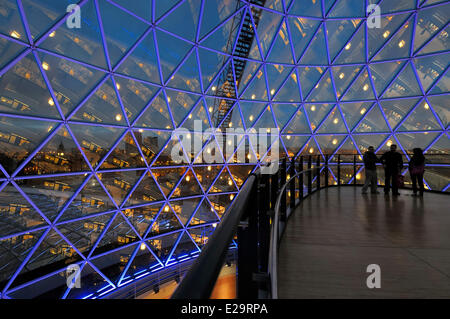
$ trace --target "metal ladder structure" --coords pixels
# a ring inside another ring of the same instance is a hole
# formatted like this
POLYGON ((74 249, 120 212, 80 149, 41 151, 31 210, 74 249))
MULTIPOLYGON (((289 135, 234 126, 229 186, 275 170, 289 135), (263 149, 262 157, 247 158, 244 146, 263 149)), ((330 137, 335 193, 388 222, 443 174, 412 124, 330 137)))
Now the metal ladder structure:
MULTIPOLYGON (((232 63, 229 64, 219 78, 215 96, 218 97, 214 102, 212 121, 215 126, 224 130, 230 126, 232 111, 230 112, 234 104, 234 100, 242 78, 247 62, 244 58, 248 58, 255 36, 255 31, 253 27, 252 19, 249 12, 247 11, 241 28, 239 32, 236 47, 234 51, 234 55, 244 59, 234 59, 234 73, 232 63), (236 84, 236 90, 235 92, 235 82, 236 84)), ((250 2, 258 6, 252 6, 250 11, 257 29, 266 0, 251 0, 250 2)), ((232 51, 234 43, 233 38, 234 31, 239 28, 240 22, 240 17, 236 16, 233 18, 232 29, 227 44, 227 52, 232 51)))

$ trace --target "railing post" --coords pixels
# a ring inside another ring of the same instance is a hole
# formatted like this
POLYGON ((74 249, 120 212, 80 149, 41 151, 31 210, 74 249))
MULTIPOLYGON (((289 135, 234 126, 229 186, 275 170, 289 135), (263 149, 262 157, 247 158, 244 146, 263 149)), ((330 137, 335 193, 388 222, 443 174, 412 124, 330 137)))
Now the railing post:
POLYGON ((271 189, 270 193, 271 203, 271 209, 274 210, 275 208, 277 198, 278 194, 279 184, 279 180, 280 170, 279 170, 272 175, 271 176, 271 189))
POLYGON ((329 155, 327 155, 329 154, 325 155, 325 188, 328 188, 329 184, 329 172, 328 167, 329 155))
POLYGON ((357 168, 356 164, 357 160, 357 156, 355 155, 354 154, 353 161, 353 176, 354 176, 353 180, 353 184, 356 185, 357 183, 357 177, 356 179, 357 172, 357 168))
MULTIPOLYGON (((285 222, 286 220, 286 209, 287 211, 286 202, 286 188, 282 195, 280 209, 280 221, 285 222)), ((281 175, 280 173, 281 182, 279 186, 280 189, 286 182, 286 175, 287 167, 286 158, 284 158, 282 162, 281 169, 281 175)))
POLYGON ((317 160, 317 164, 316 162, 317 168, 316 172, 317 184, 317 190, 320 190, 321 189, 320 172, 321 156, 322 155, 318 155, 317 160))
POLYGON ((339 154, 337 158, 337 177, 338 181, 337 182, 339 187, 341 184, 341 155, 339 154))
POLYGON ((308 195, 311 195, 312 191, 312 170, 311 172, 312 164, 312 157, 310 154, 308 161, 308 195))
MULTIPOLYGON (((296 178, 293 178, 289 185, 290 193, 290 207, 292 211, 295 209, 295 198, 296 178)), ((296 162, 293 158, 291 161, 291 165, 289 171, 290 178, 291 178, 296 175, 295 166, 296 162)))
MULTIPOLYGON (((299 174, 299 196, 300 200, 302 200, 304 195, 304 179, 303 175, 305 174, 299 174)), ((303 163, 304 161, 303 156, 300 156, 299 167, 299 173, 303 172, 303 163)))
MULTIPOLYGON (((237 277, 237 295, 239 299, 251 299, 258 298, 258 291, 259 285, 254 279, 254 274, 258 273, 258 205, 249 205, 247 210, 242 217, 241 222, 237 230, 238 250, 238 255, 237 266, 239 270, 239 273, 237 277)), ((260 180, 258 177, 252 188, 249 197, 249 201, 253 203, 260 203, 261 198, 260 197, 258 186, 260 180)))

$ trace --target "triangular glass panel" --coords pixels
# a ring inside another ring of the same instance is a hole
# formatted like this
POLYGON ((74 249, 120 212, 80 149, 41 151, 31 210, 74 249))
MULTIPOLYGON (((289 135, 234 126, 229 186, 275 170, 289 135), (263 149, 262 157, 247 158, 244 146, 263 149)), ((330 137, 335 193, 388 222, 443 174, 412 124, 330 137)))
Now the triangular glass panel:
POLYGON ((67 177, 49 177, 40 179, 22 180, 20 182, 21 188, 45 215, 51 220, 55 217, 66 202, 79 187, 84 179, 84 175, 72 175, 67 177))
MULTIPOLYGON (((273 101, 282 102, 291 102, 300 101, 301 99, 299 94, 299 90, 297 74, 294 70, 288 77, 286 81, 273 99, 273 101)), ((272 88, 270 92, 273 97, 274 89, 273 90, 272 88)), ((269 82, 269 87, 271 83, 272 82, 269 82)))
POLYGON ((446 28, 439 33, 439 35, 434 37, 433 40, 426 44, 426 46, 422 49, 419 52, 420 55, 425 55, 425 54, 441 52, 445 52, 450 50, 450 46, 449 41, 445 40, 447 39, 446 34, 447 36, 450 32, 450 26, 447 26, 446 28))
POLYGON ((173 129, 173 126, 171 116, 163 91, 160 91, 157 97, 152 101, 150 105, 139 118, 134 126, 139 127, 157 129, 173 129))
POLYGON ((332 104, 308 104, 304 106, 304 107, 307 112, 308 118, 313 132, 317 129, 330 112, 334 105, 332 104))
POLYGON ((415 31, 414 46, 414 53, 419 49, 428 41, 445 25, 445 21, 447 21, 446 13, 448 13, 450 9, 449 4, 443 6, 439 6, 428 8, 424 8, 418 11, 417 16, 417 22, 415 31), (433 21, 433 27, 429 27, 429 21, 433 21))
POLYGON ((2 216, 0 223, 0 238, 4 238, 15 233, 19 233, 33 230, 35 228, 47 225, 46 221, 20 193, 13 184, 9 184, 4 187, 0 193, 0 212, 2 216))
POLYGON ((188 230, 190 235, 198 247, 201 249, 208 241, 215 229, 214 226, 206 226, 204 227, 200 227, 192 228, 188 230))
POLYGON ((117 76, 114 79, 122 101, 125 112, 130 122, 134 121, 137 117, 148 104, 156 93, 157 88, 134 80, 117 76))
POLYGON ((288 135, 286 136, 282 136, 284 147, 285 145, 287 153, 286 155, 290 158, 294 158, 303 147, 308 140, 310 136, 294 136, 288 135))
POLYGON ((210 187, 217 177, 220 171, 222 170, 223 166, 214 166, 211 165, 207 166, 202 166, 194 167, 194 170, 196 174, 196 176, 202 187, 205 193, 206 192, 207 192, 210 187))
POLYGON ((196 50, 192 50, 190 55, 183 64, 170 79, 168 85, 170 87, 189 91, 194 92, 201 92, 200 84, 199 67, 198 67, 196 50))
MULTIPOLYGON (((282 84, 286 81, 286 79, 290 74, 292 70, 292 68, 287 67, 283 65, 273 64, 268 64, 267 63, 266 68, 267 79, 269 83, 271 96, 273 97, 279 89, 282 84)), ((300 97, 297 97, 297 101, 298 99, 300 97)))
POLYGON ((68 293, 66 299, 80 299, 95 293, 99 290, 105 291, 109 289, 114 288, 111 284, 90 265, 87 262, 81 269, 80 280, 82 284, 83 289, 79 289, 74 286, 68 293))
POLYGON ((361 66, 340 66, 338 67, 333 67, 332 72, 336 90, 336 94, 339 99, 341 96, 359 73, 361 66))
POLYGON ((450 140, 448 136, 444 133, 441 137, 439 137, 427 151, 428 154, 448 154, 448 153, 450 149, 450 140))
POLYGON ((278 126, 280 129, 284 128, 287 122, 291 119, 295 112, 298 108, 298 104, 272 104, 271 110, 272 110, 277 122, 278 126))
POLYGON ((231 165, 227 166, 229 171, 235 182, 239 189, 242 185, 243 185, 245 181, 250 174, 254 168, 254 166, 252 165, 231 165))
MULTIPOLYGON (((60 118, 58 110, 39 69, 34 56, 30 53, 18 62, 1 77, 2 84, 0 88, 0 111, 8 113, 54 118, 60 118)), ((44 61, 41 66, 45 69, 49 67, 48 63, 44 61)))
POLYGON ((178 126, 187 115, 192 109, 195 104, 199 99, 199 96, 194 95, 182 92, 170 90, 166 90, 167 98, 174 120, 177 126, 178 126))
POLYGON ((221 219, 223 215, 235 197, 234 195, 222 194, 223 195, 218 195, 208 196, 208 200, 209 200, 213 208, 221 219))
POLYGON ((181 197, 185 197, 199 195, 203 194, 202 190, 196 179, 195 175, 191 169, 189 169, 185 175, 184 175, 176 189, 173 192, 170 197, 173 198, 181 197))
POLYGON ((380 101, 380 104, 392 129, 395 129, 397 126, 415 105, 418 103, 419 99, 398 99, 394 100, 384 100, 380 101))
MULTIPOLYGON (((256 7, 252 7, 251 9, 253 16, 253 21, 255 21, 256 25, 257 38, 261 47, 263 57, 266 56, 273 41, 278 32, 282 22, 282 16, 278 14, 274 13, 270 11, 262 10, 256 7), (254 19, 259 15, 260 19, 254 19)), ((256 55, 250 54, 250 58, 261 60, 261 58, 256 55)), ((256 36, 253 44, 254 48, 257 45, 256 36)))
POLYGON ((302 16, 322 17, 321 1, 311 0, 293 0, 294 2, 291 6, 289 12, 289 13, 293 15, 302 16))
POLYGON ((257 119, 259 118, 259 116, 263 110, 268 105, 265 103, 250 102, 244 101, 242 101, 238 104, 240 104, 240 108, 247 128, 252 127, 257 119))
POLYGON ((88 256, 92 249, 95 244, 110 220, 114 215, 114 213, 109 213, 85 219, 73 221, 73 222, 61 224, 57 226, 58 229, 83 255, 88 256))
POLYGON ((313 137, 311 137, 307 143, 303 146, 303 150, 302 151, 299 155, 303 156, 312 155, 321 155, 320 150, 320 149, 315 141, 313 137))
POLYGON ((226 167, 224 169, 219 176, 214 184, 209 191, 209 193, 217 193, 230 192, 234 192, 238 190, 229 172, 226 167))
POLYGON ((364 17, 365 13, 365 6, 363 2, 358 0, 336 0, 337 3, 333 6, 333 9, 329 12, 328 13, 328 17, 356 17, 354 16, 364 17))
POLYGON ((420 148, 423 150, 427 149, 440 133, 438 132, 427 132, 425 133, 402 133, 396 134, 396 137, 402 146, 405 151, 412 153, 413 148, 420 148))
POLYGON ((324 65, 328 64, 327 52, 326 43, 323 30, 322 24, 321 26, 309 45, 307 50, 299 62, 301 64, 324 65))
POLYGON ((337 64, 365 63, 366 59, 366 48, 365 31, 365 27, 360 27, 356 34, 352 37, 351 41, 348 41, 344 47, 336 57, 334 63, 337 64))
POLYGON ((222 131, 223 130, 230 128, 239 129, 244 129, 244 127, 239 108, 239 105, 236 103, 231 109, 223 120, 221 115, 217 116, 213 118, 213 121, 215 121, 216 126, 220 126, 222 131))
POLYGON ((98 177, 108 191, 111 196, 115 201, 117 205, 120 205, 124 200, 126 196, 131 190, 136 183, 142 175, 143 172, 141 170, 137 171, 125 171, 107 172, 99 174, 98 173, 98 177))
POLYGON ((179 231, 181 232, 174 233, 149 240, 148 243, 159 259, 163 262, 167 260, 175 245, 177 240, 181 234, 183 232, 179 231))
POLYGON ((316 140, 321 149, 323 154, 333 154, 342 142, 346 136, 347 135, 322 135, 314 137, 316 140))
MULTIPOLYGON (((368 28, 368 48, 369 58, 372 58, 392 37, 396 30, 400 30, 401 26, 405 23, 410 15, 409 13, 405 13, 401 14, 394 15, 388 16, 381 16, 381 28, 368 28)), ((394 45, 398 45, 399 41, 397 41, 394 45)), ((407 29, 412 29, 409 25, 407 29)), ((405 45, 402 47, 407 47, 405 40, 405 45)), ((399 31, 399 33, 403 33, 403 31, 399 31)))
MULTIPOLYGON (((38 56, 42 64, 43 69, 54 91, 54 94, 63 113, 66 116, 94 89, 106 74, 98 69, 90 68, 72 61, 61 58, 55 55, 39 51, 38 56)), ((49 106, 55 105, 49 96, 47 101, 44 105, 49 106)), ((56 110, 56 106, 52 107, 56 110)))
POLYGON ((134 244, 126 247, 101 256, 94 259, 90 259, 90 262, 106 276, 112 283, 117 283, 124 269, 130 260, 134 251, 138 245, 134 244))
POLYGON ((175 134, 173 134, 170 140, 164 147, 162 151, 154 161, 152 165, 157 166, 168 166, 178 164, 183 164, 190 163, 190 159, 186 149, 187 143, 179 139, 179 137, 175 134), (176 150, 179 153, 175 153, 176 150))
POLYGON ((168 262, 175 260, 177 257, 181 257, 186 255, 190 253, 199 251, 199 249, 194 243, 190 237, 187 231, 185 232, 184 232, 178 243, 171 256, 168 262))
POLYGON ((23 119, 0 116, 0 132, 4 132, 3 136, 0 140, 0 148, 4 155, 0 157, 0 163, 7 172, 8 174, 12 174, 18 167, 28 156, 32 152, 35 150, 52 131, 55 127, 57 123, 35 120, 23 119))
POLYGON ((169 79, 175 69, 181 62, 190 50, 192 46, 187 42, 183 41, 164 32, 157 30, 156 35, 158 45, 158 49, 162 54, 159 54, 161 70, 165 83, 169 79), (171 54, 163 54, 164 52, 171 52, 171 54))
POLYGON ((267 58, 267 61, 277 63, 287 63, 291 64, 295 63, 295 62, 292 56, 292 53, 288 31, 285 22, 283 22, 274 41, 275 41, 267 58))
MULTIPOLYGON (((71 118, 73 120, 87 122, 100 123, 116 125, 126 125, 126 121, 112 80, 109 78, 83 105, 71 118)), ((115 87, 118 87, 117 83, 115 87)))
POLYGON ((320 127, 317 131, 317 133, 323 134, 338 133, 348 133, 345 124, 344 120, 342 117, 338 107, 335 107, 323 122, 320 127))
MULTIPOLYGON (((152 14, 153 10, 151 1, 143 0, 136 0, 132 1, 126 0, 114 0, 115 3, 134 14, 148 21, 148 22, 152 22, 152 14)), ((171 1, 166 1, 169 2, 171 1)))
POLYGON ((134 258, 131 262, 130 265, 126 271, 125 278, 121 281, 125 281, 129 277, 135 275, 139 275, 147 270, 154 268, 154 266, 158 265, 159 263, 157 259, 149 249, 145 243, 141 243, 137 249, 137 252, 134 258))
POLYGON ((205 89, 209 87, 211 83, 229 58, 226 56, 213 51, 207 50, 202 48, 198 48, 198 54, 200 63, 201 75, 202 82, 205 89))
POLYGON ((430 105, 425 101, 423 101, 417 105, 413 112, 410 113, 406 119, 402 124, 396 131, 423 131, 438 130, 442 130, 433 113, 431 110, 430 105))
POLYGON ((450 111, 448 107, 448 95, 441 95, 439 96, 430 96, 429 95, 428 100, 436 114, 438 115, 444 127, 444 128, 448 128, 450 123, 450 111))
POLYGON ((155 44, 154 35, 151 31, 139 44, 134 50, 120 65, 117 70, 117 72, 135 78, 155 83, 160 83, 160 78, 158 66, 158 61, 155 44))
POLYGON ((410 57, 410 50, 413 33, 414 16, 412 17, 402 26, 400 31, 399 31, 390 39, 388 44, 384 46, 382 50, 374 57, 373 61, 387 60, 391 60, 397 58, 410 57))
POLYGON ((155 19, 159 20, 158 19, 162 17, 161 16, 165 14, 172 8, 177 4, 181 2, 180 0, 168 0, 164 1, 154 1, 155 9, 155 19))
POLYGON ((363 120, 355 131, 357 132, 364 133, 385 132, 389 132, 390 130, 378 105, 375 105, 369 113, 365 116, 363 120))
POLYGON ((214 1, 208 1, 204 2, 203 6, 203 11, 204 13, 202 17, 200 32, 200 39, 210 32, 228 18, 235 12, 244 4, 236 0, 226 2, 222 3, 218 3, 214 1))
POLYGON ((93 167, 96 167, 99 162, 110 150, 121 135, 123 134, 124 130, 115 127, 95 126, 75 124, 70 124, 70 129, 77 140, 83 151, 93 167))
POLYGON ((170 138, 171 133, 162 131, 154 131, 139 129, 138 131, 136 128, 133 132, 144 156, 149 164, 154 160, 155 156, 159 153, 170 138))
POLYGON ((159 27, 184 38, 190 41, 196 41, 196 36, 197 26, 199 22, 199 16, 200 10, 197 9, 202 6, 201 0, 186 0, 174 10, 159 23, 159 27), (180 23, 181 20, 184 23, 180 23))
POLYGON ((147 236, 148 237, 154 236, 180 229, 182 226, 179 221, 177 217, 170 207, 169 205, 165 205, 163 209, 162 209, 154 223, 152 225, 147 236))
POLYGON ((353 20, 329 20, 326 22, 328 41, 329 52, 331 62, 335 59, 339 52, 341 52, 352 36, 358 28, 362 20, 357 19, 353 20))
POLYGON ((7 39, 0 37, 0 69, 1 69, 9 63, 17 56, 26 49, 26 47, 15 42, 7 40, 7 39))
POLYGON ((436 84, 435 84, 430 93, 433 94, 437 94, 450 92, 450 84, 449 86, 450 80, 450 72, 448 68, 447 71, 446 70, 445 75, 441 76, 441 77, 436 84))
POLYGON ((94 251, 94 256, 99 254, 134 242, 139 240, 136 233, 130 226, 123 216, 118 212, 114 219, 114 220, 104 232, 101 238, 94 251))
POLYGON ((0 273, 0 289, 4 288, 22 263, 29 254, 32 246, 33 248, 44 232, 43 230, 35 232, 26 233, 12 237, 6 238, 2 238, 0 241, 0 253, 2 257, 2 270, 0 273))
POLYGON ((336 160, 337 158, 337 154, 345 155, 349 155, 354 154, 354 155, 358 154, 358 147, 355 146, 355 144, 350 136, 348 136, 345 141, 339 148, 335 156, 333 156, 333 160, 336 160))
POLYGON ((38 38, 42 35, 53 25, 65 15, 67 10, 67 3, 57 1, 35 0, 22 0, 22 6, 25 14, 32 38, 34 39, 38 38))
POLYGON ((333 87, 331 76, 329 71, 327 71, 320 81, 320 82, 315 85, 314 89, 309 95, 307 99, 307 101, 314 102, 331 102, 336 101, 336 98, 335 93, 333 87))
MULTIPOLYGON (((213 32, 211 34, 202 36, 201 45, 211 49, 229 54, 232 54, 233 46, 236 40, 236 37, 239 36, 240 29, 238 27, 241 23, 243 12, 246 12, 246 10, 242 10, 234 16, 213 32)), ((203 17, 207 16, 204 11, 203 17)), ((252 37, 254 33, 251 31, 252 37)))
POLYGON ((112 66, 114 67, 123 57, 126 52, 130 49, 149 26, 143 22, 108 2, 104 0, 100 0, 99 5, 100 13, 103 26, 105 40, 108 50, 108 54, 112 66))
POLYGON ((350 103, 341 103, 340 106, 348 126, 350 130, 354 130, 353 129, 358 122, 368 111, 372 107, 373 103, 373 102, 354 102, 350 103))
POLYGON ((116 207, 113 202, 102 187, 98 181, 94 176, 91 176, 89 180, 83 187, 83 188, 71 202, 69 206, 65 210, 63 214, 60 219, 63 221, 80 218, 86 216, 96 213, 114 210, 116 207))
POLYGON ((418 96, 422 94, 414 72, 410 63, 401 71, 396 80, 392 84, 385 92, 383 96, 385 98, 401 97, 414 96, 418 96))
POLYGON ((277 127, 274 121, 270 106, 269 106, 253 126, 259 134, 260 130, 264 131, 267 129, 273 128, 277 128, 277 127))
POLYGON ((261 67, 256 73, 252 81, 247 88, 243 94, 242 93, 241 99, 254 100, 268 100, 267 88, 266 83, 264 71, 264 67, 261 67))
POLYGON ((154 176, 165 196, 167 196, 171 193, 174 188, 178 183, 184 174, 186 170, 185 168, 165 168, 161 169, 153 169, 152 172, 154 176))
POLYGON ((355 101, 368 100, 375 99, 374 93, 370 79, 367 70, 362 71, 359 76, 356 80, 355 80, 349 89, 348 89, 343 98, 344 101, 355 101))
POLYGON ((194 109, 188 116, 182 124, 183 129, 187 129, 188 131, 193 132, 202 133, 208 129, 212 129, 208 117, 208 113, 203 100, 201 100, 194 109))
POLYGON ((376 150, 385 142, 389 135, 387 134, 372 134, 368 135, 353 135, 353 137, 359 149, 360 149, 361 153, 365 152, 368 148, 369 146, 373 146, 376 150))
POLYGON ((0 32, 6 35, 25 42, 29 41, 24 27, 22 21, 18 6, 16 1, 12 0, 6 0, 2 2, 2 12, 0 15, 0 32))
POLYGON ((378 96, 381 96, 384 91, 398 73, 405 63, 401 61, 394 61, 396 62, 378 63, 373 63, 369 66, 371 71, 372 79, 378 96))
POLYGON ((124 206, 126 207, 128 206, 141 205, 141 204, 164 200, 164 197, 158 187, 157 183, 149 172, 147 172, 137 187, 133 192, 124 206))
POLYGON ((67 262, 71 263, 75 263, 83 259, 67 241, 66 241, 52 228, 47 234, 23 268, 10 287, 15 287, 26 282, 35 280, 43 274, 39 271, 34 271, 44 266, 48 274, 50 273, 67 267, 67 262))
POLYGON ((43 148, 41 148, 27 164, 20 173, 20 175, 40 175, 60 173, 85 171, 89 169, 87 164, 84 159, 82 154, 69 133, 66 127, 64 125, 59 128, 57 133, 51 138, 43 148))
POLYGON ((433 55, 433 56, 415 59, 413 60, 415 68, 417 72, 420 81, 425 92, 427 92, 433 84, 447 69, 450 63, 447 55, 433 55))
POLYGON ((128 132, 115 148, 108 156, 99 169, 110 169, 131 168, 146 167, 146 164, 136 144, 132 134, 128 132))
POLYGON ((324 72, 326 71, 326 69, 321 67, 299 67, 298 70, 303 97, 306 97, 316 85, 324 72))
POLYGON ((141 237, 145 235, 149 227, 152 225, 161 209, 163 205, 159 204, 151 205, 137 207, 133 208, 129 208, 122 211, 123 213, 134 227, 141 237))
POLYGON ((264 70, 260 63, 254 61, 250 61, 238 59, 234 59, 234 65, 235 71, 237 76, 240 76, 236 79, 237 81, 237 85, 239 96, 246 89, 249 84, 254 77, 257 72, 258 74, 260 70, 264 70))
MULTIPOLYGON (((292 36, 294 49, 296 56, 296 61, 301 57, 307 45, 314 35, 317 29, 320 24, 320 20, 309 19, 301 17, 288 17, 289 24, 289 28, 292 36)), ((310 1, 308 0, 300 0, 303 1, 310 1)))
POLYGON ((178 201, 173 201, 171 202, 171 206, 173 210, 177 215, 183 226, 187 226, 187 224, 190 220, 194 212, 199 205, 201 198, 194 198, 192 199, 186 199, 178 201))
POLYGON ((302 108, 298 110, 297 111, 295 115, 286 127, 284 128, 283 133, 288 134, 310 134, 311 132, 311 128, 306 116, 303 108, 302 108))
POLYGON ((40 46, 40 47, 83 62, 100 67, 104 69, 108 69, 105 57, 100 27, 97 18, 97 13, 94 0, 89 0, 86 4, 81 7, 83 17, 81 20, 81 28, 68 28, 66 23, 61 24, 40 46))

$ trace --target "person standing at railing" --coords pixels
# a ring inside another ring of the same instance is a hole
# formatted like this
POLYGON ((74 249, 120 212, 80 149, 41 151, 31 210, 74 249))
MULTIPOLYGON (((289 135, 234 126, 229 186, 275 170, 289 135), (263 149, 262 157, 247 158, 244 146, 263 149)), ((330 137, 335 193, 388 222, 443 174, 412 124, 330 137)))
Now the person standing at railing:
POLYGON ((392 144, 389 151, 383 154, 381 158, 381 161, 384 167, 385 171, 385 188, 384 190, 385 194, 389 194, 391 186, 391 180, 392 182, 392 192, 395 197, 401 194, 398 191, 398 178, 402 168, 403 168, 403 162, 402 155, 397 152, 397 145, 392 144))
POLYGON ((413 148, 413 155, 409 163, 409 170, 412 182, 413 190, 413 196, 417 196, 418 189, 417 184, 419 184, 419 190, 420 188, 419 196, 423 196, 424 190, 424 184, 423 179, 425 168, 425 157, 421 148, 413 148))
POLYGON ((370 146, 366 152, 364 153, 363 158, 365 169, 365 183, 362 189, 362 194, 367 194, 367 191, 370 185, 372 194, 377 194, 377 180, 377 175, 376 164, 379 160, 375 154, 375 150, 373 146, 370 146))

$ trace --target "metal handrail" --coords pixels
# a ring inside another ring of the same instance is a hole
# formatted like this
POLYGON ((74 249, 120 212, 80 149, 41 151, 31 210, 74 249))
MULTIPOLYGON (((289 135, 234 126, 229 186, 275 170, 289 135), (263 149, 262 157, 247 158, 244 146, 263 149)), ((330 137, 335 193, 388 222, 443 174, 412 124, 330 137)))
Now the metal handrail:
POLYGON ((269 250, 269 270, 271 285, 271 299, 278 299, 277 267, 278 257, 278 242, 279 222, 281 201, 287 186, 296 178, 303 174, 320 170, 327 166, 325 165, 321 166, 302 171, 289 178, 283 186, 282 186, 278 195, 274 209, 274 213, 272 226, 271 231, 269 250))
POLYGON ((171 297, 173 299, 205 299, 209 298, 216 282, 229 248, 232 239, 235 234, 242 216, 246 209, 249 203, 248 198, 256 180, 256 174, 252 173, 248 178, 241 191, 237 196, 235 200, 225 213, 221 222, 216 229, 198 257, 192 267, 183 279, 171 297), (191 288, 196 287, 196 289, 191 288))

